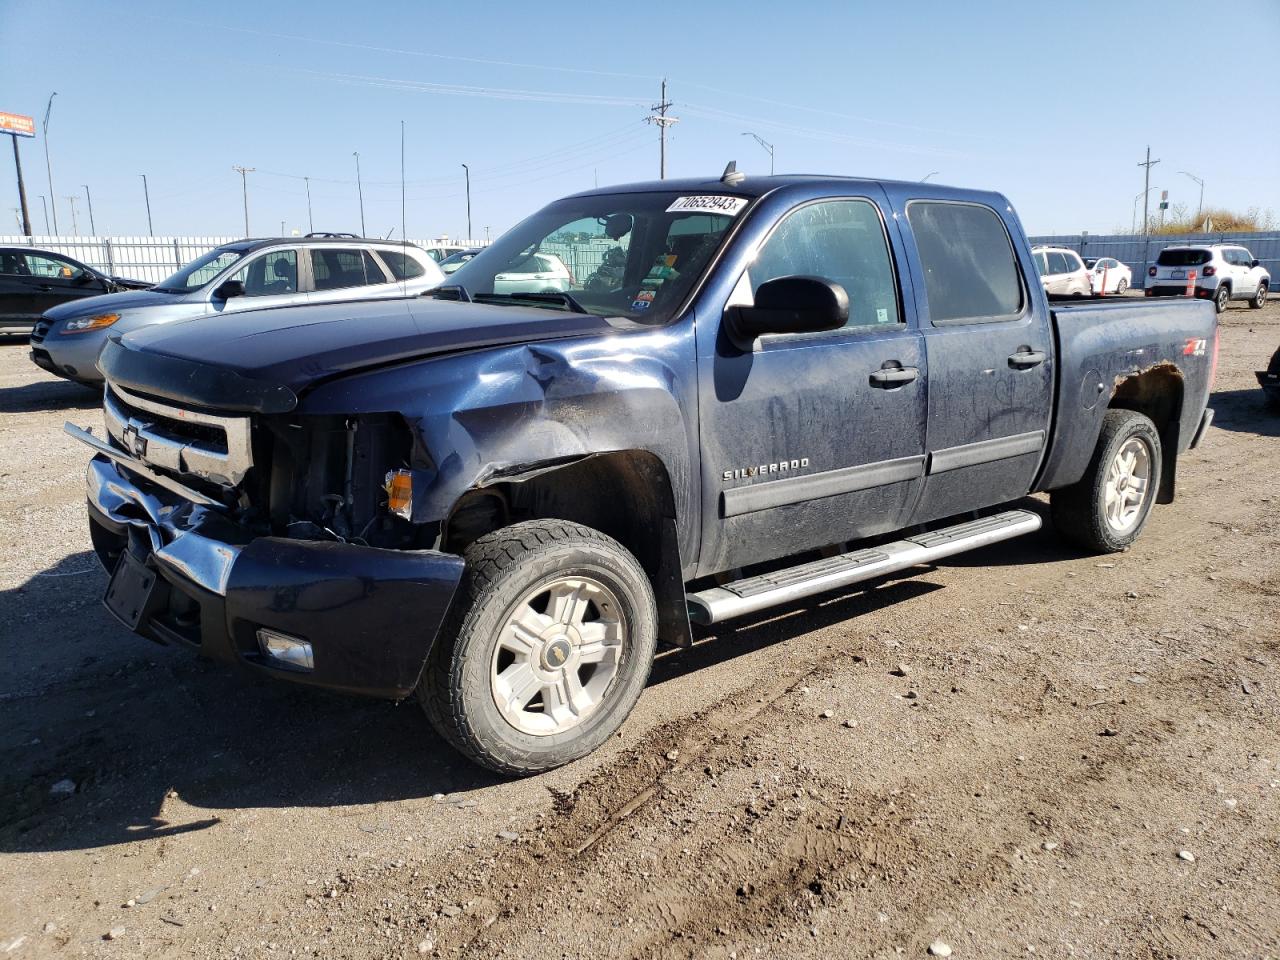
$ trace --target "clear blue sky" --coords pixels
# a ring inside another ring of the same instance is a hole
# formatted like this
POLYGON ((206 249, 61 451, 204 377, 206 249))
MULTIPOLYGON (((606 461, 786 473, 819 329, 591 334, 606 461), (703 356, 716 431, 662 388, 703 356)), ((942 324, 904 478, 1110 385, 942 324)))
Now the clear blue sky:
MULTIPOLYGON (((1152 184, 1194 208, 1197 188, 1182 169, 1206 179, 1206 203, 1280 211, 1280 73, 1274 69, 1279 2, 1007 3, 714 2, 572 3, 225 2, 216 4, 58 0, 0 0, 0 109, 42 117, 49 94, 56 90, 49 136, 61 232, 70 233, 69 194, 76 193, 80 231, 89 232, 83 185, 91 187, 98 233, 146 233, 140 173, 147 173, 156 234, 237 235, 244 232, 238 164, 258 168, 249 175, 250 226, 256 236, 308 227, 304 175, 310 177, 316 229, 359 230, 353 151, 360 151, 369 235, 400 229, 399 121, 406 121, 407 231, 412 238, 466 233, 463 163, 471 164, 474 233, 499 232, 554 197, 594 185, 657 177, 657 130, 642 123, 665 75, 678 122, 668 138, 668 175, 718 174, 729 158, 750 173, 768 170, 768 155, 742 131, 752 130, 775 145, 778 172, 818 172, 939 181, 1006 192, 1032 233, 1128 228, 1147 143, 1160 161, 1152 184)), ((44 232, 39 195, 49 193, 41 139, 20 141, 35 230, 44 232)), ((4 233, 15 232, 16 185, 8 142, 1 156, 4 233)))

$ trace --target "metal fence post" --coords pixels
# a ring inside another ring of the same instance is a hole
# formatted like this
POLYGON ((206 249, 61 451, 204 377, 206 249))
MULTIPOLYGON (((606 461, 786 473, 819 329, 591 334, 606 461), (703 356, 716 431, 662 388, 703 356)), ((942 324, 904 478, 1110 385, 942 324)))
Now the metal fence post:
POLYGON ((173 241, 173 247, 175 258, 175 271, 181 269, 182 265, 181 257, 179 247, 178 239, 175 237, 173 241))
POLYGON ((115 275, 116 271, 115 269, 111 239, 109 237, 103 239, 103 243, 105 251, 105 257, 109 274, 115 275))

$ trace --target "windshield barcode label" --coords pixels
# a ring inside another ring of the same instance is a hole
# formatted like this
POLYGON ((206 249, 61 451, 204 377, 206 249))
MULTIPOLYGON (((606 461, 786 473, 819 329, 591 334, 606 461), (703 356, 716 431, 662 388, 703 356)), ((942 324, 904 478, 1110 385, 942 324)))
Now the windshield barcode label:
POLYGON ((748 202, 746 198, 721 195, 683 196, 675 200, 665 211, 670 213, 691 212, 716 213, 729 216, 735 216, 745 207, 748 202))

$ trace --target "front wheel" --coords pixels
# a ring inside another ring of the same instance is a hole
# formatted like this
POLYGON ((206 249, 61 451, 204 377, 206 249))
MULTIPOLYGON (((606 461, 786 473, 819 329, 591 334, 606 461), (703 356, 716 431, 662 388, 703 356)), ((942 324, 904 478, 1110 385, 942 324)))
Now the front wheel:
POLYGON ((637 560, 616 541, 591 528, 555 519, 520 522, 481 537, 465 551, 466 570, 452 614, 433 650, 418 691, 420 702, 436 730, 454 747, 479 765, 507 775, 527 775, 559 767, 596 749, 621 725, 636 703, 647 680, 656 648, 657 626, 656 606, 649 580, 637 560))
POLYGON ((1118 282, 1116 290, 1116 295, 1121 295, 1125 294, 1129 286, 1129 281, 1122 277, 1118 282))
POLYGON ((1076 484, 1051 493, 1051 511, 1056 530, 1066 539, 1097 552, 1118 552, 1127 549, 1138 537, 1148 518, 1160 481, 1162 462, 1160 437, 1154 423, 1144 415, 1135 411, 1116 409, 1107 412, 1095 451, 1084 476, 1076 484))
POLYGON ((1224 284, 1220 284, 1215 296, 1215 305, 1217 313, 1221 314, 1227 309, 1230 299, 1230 289, 1224 284))
POLYGON ((1254 296, 1249 302, 1249 306, 1254 309, 1261 309, 1265 304, 1268 292, 1268 285, 1264 282, 1259 284, 1254 296))

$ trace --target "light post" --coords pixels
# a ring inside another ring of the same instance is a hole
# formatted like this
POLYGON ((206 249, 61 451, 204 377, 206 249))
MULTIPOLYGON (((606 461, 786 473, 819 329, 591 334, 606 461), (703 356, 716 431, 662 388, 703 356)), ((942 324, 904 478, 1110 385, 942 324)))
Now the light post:
POLYGON ((1200 223, 1202 214, 1204 186, 1205 182, 1202 178, 1185 171, 1179 171, 1180 174, 1187 176, 1199 185, 1199 199, 1197 209, 1197 227, 1200 223))
POLYGON ((472 241, 471 197, 470 192, 469 167, 466 163, 461 164, 464 170, 466 181, 467 230, 467 241, 469 245, 472 241))
POLYGON ((363 202, 362 186, 359 156, 359 152, 352 152, 355 158, 357 173, 357 181, 359 201, 361 225, 361 236, 363 237, 366 231, 365 224, 363 202))
POLYGON ((97 236, 96 231, 96 227, 94 222, 93 209, 89 185, 82 185, 85 191, 89 214, 90 218, 91 236, 97 236))
POLYGON ((741 135, 753 137, 761 147, 767 151, 770 157, 770 175, 774 175, 774 145, 768 142, 758 135, 750 131, 741 133, 741 135))
POLYGON ((46 199, 43 195, 39 195, 44 213, 45 233, 49 236, 49 214, 46 199))
POLYGON ((149 236, 154 236, 151 211, 149 200, 149 192, 147 178, 146 174, 140 174, 144 189, 144 194, 147 216, 149 236))
POLYGON ((56 208, 56 198, 52 181, 51 165, 48 141, 48 127, 51 111, 53 98, 57 96, 56 90, 51 95, 48 101, 42 127, 47 174, 49 186, 49 196, 53 217, 52 221, 54 236, 58 231, 56 208))

